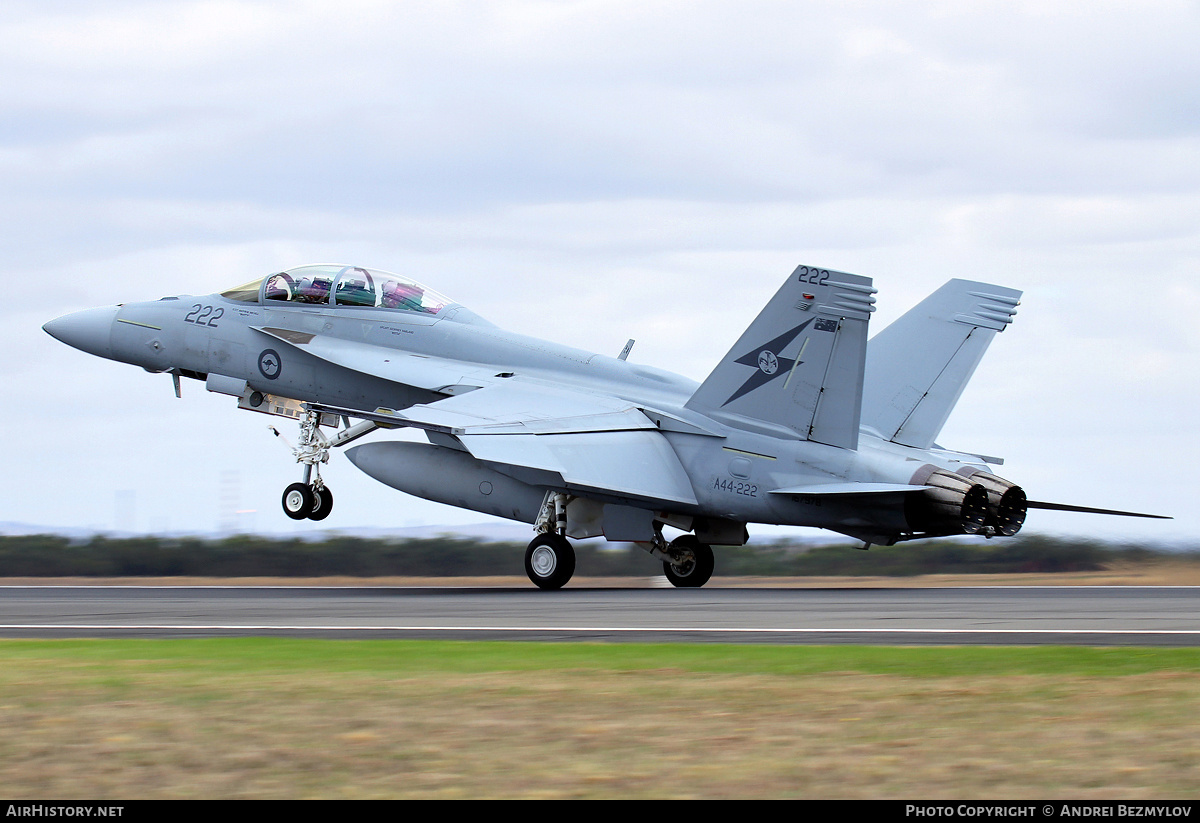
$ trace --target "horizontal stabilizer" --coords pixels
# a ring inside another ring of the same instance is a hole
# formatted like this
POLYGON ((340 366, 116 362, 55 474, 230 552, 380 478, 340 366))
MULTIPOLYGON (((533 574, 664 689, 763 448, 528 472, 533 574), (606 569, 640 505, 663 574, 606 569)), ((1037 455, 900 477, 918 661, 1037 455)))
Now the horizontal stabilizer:
POLYGON ((1110 515, 1160 519, 1173 519, 1173 517, 1142 513, 1086 507, 1035 501, 1027 501, 1026 506, 1030 509, 1036 509, 1110 515))
POLYGON ((907 493, 927 490, 927 486, 900 484, 874 483, 840 483, 805 486, 797 486, 772 490, 769 494, 784 495, 803 495, 812 496, 865 494, 869 495, 907 493))
POLYGON ((1013 289, 965 280, 951 280, 871 339, 867 347, 865 378, 862 406, 862 424, 880 434, 886 440, 922 449, 931 448, 995 334, 1011 323, 1022 293, 1013 289))

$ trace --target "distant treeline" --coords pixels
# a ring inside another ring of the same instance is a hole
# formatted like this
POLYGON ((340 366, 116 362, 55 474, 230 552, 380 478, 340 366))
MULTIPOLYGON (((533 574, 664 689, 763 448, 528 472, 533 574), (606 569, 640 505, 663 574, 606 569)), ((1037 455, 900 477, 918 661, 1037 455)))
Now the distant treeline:
MULTIPOLYGON (((322 542, 238 536, 215 540, 148 537, 116 539, 97 536, 83 541, 50 535, 0 537, 0 577, 84 577, 193 576, 203 577, 448 576, 523 575, 524 545, 441 538, 394 541, 334 536, 322 542)), ((716 574, 739 576, 790 576, 962 574, 1093 571, 1119 564, 1141 563, 1170 558, 1200 563, 1200 547, 1187 553, 1088 541, 1030 536, 982 542, 922 541, 861 551, 848 545, 815 547, 779 543, 753 547, 719 547, 716 551, 716 574)), ((578 576, 649 576, 659 573, 662 565, 637 546, 576 545, 578 576)))

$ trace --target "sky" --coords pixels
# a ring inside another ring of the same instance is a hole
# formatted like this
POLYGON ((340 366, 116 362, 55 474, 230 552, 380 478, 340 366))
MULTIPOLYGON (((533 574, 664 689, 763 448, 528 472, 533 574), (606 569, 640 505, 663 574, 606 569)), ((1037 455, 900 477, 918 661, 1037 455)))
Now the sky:
MULTIPOLYGON (((284 517, 278 496, 301 472, 259 416, 189 380, 177 401, 169 377, 85 355, 48 337, 40 324, 76 309, 216 291, 301 263, 340 261, 408 274, 505 327, 613 356, 635 337, 632 359, 703 380, 798 263, 872 276, 877 290, 876 331, 953 276, 1001 284, 1025 292, 1015 323, 996 339, 939 439, 940 445, 1006 458, 998 472, 1040 500, 1174 515, 1171 522, 1031 512, 1026 532, 1191 543, 1200 539, 1197 415, 1200 394, 1200 4, 1167 0, 1063 2, 569 2, 71 2, 8 0, 0 9, 0 246, 7 297, 0 310, 0 396, 7 419, 6 470, 0 476, 0 522, 151 532, 236 528, 285 534, 317 528, 284 517)), ((409 498, 362 475, 338 452, 323 472, 337 499, 327 528, 465 525, 487 517, 409 498)))

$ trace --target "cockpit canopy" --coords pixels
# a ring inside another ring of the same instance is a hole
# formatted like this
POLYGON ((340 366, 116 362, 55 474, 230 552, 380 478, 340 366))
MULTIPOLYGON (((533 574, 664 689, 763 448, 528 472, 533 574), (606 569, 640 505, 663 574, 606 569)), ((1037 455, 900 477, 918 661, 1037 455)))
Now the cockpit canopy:
POLYGON ((330 265, 308 265, 276 273, 221 293, 228 299, 252 303, 282 302, 395 309, 435 315, 453 302, 448 298, 410 279, 378 270, 352 266, 330 265))

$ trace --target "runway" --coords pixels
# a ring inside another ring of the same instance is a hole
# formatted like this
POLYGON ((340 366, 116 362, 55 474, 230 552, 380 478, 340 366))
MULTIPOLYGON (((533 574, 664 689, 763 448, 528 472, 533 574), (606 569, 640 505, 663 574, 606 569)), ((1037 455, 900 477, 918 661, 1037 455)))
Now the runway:
POLYGON ((955 644, 1200 645, 1200 587, 1008 587, 803 589, 714 587, 695 590, 629 588, 569 588, 549 593, 530 588, 5 586, 0 588, 0 638, 281 636, 340 638, 403 638, 805 644, 955 644))

